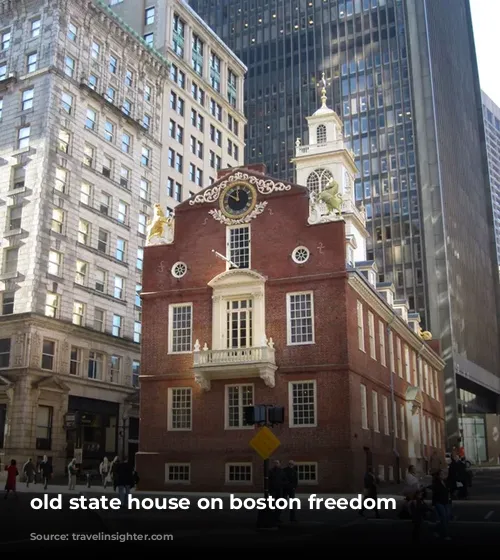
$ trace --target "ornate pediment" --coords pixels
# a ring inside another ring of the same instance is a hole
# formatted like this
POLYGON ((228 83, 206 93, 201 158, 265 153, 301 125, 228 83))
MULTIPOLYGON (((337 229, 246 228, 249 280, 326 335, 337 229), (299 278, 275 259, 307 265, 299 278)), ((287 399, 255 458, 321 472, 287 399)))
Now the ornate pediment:
POLYGON ((40 390, 48 390, 53 391, 60 392, 64 393, 65 392, 69 393, 70 387, 56 377, 52 376, 52 377, 45 378, 33 384, 33 388, 40 390))
POLYGON ((250 269, 231 269, 220 274, 214 277, 207 285, 213 288, 219 288, 236 285, 240 286, 257 283, 262 284, 266 282, 266 278, 260 274, 250 269))
POLYGON ((268 195, 277 192, 291 191, 292 185, 266 178, 261 178, 241 171, 237 171, 229 175, 225 176, 223 180, 197 194, 189 203, 192 206, 200 204, 211 204, 217 201, 222 191, 230 184, 238 181, 247 182, 256 187, 257 191, 263 195, 268 195))

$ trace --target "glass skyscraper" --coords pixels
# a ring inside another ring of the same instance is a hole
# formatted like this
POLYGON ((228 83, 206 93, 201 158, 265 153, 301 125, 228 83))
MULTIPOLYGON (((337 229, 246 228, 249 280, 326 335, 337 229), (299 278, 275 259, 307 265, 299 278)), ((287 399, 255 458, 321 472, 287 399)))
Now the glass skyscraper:
POLYGON ((344 134, 355 155, 359 173, 356 183, 356 199, 365 206, 371 233, 368 253, 378 266, 380 282, 394 282, 398 297, 408 299, 410 309, 421 314, 422 326, 441 340, 443 356, 447 360, 446 381, 448 433, 451 439, 459 435, 458 396, 460 387, 476 397, 481 412, 496 413, 500 392, 500 374, 498 312, 498 277, 481 108, 481 101, 468 0, 191 0, 191 5, 248 66, 245 90, 245 111, 248 119, 246 157, 248 163, 265 162, 271 175, 290 180, 294 179, 293 158, 296 138, 303 136, 307 117, 320 105, 318 83, 323 71, 329 84, 329 97, 344 123, 344 134))

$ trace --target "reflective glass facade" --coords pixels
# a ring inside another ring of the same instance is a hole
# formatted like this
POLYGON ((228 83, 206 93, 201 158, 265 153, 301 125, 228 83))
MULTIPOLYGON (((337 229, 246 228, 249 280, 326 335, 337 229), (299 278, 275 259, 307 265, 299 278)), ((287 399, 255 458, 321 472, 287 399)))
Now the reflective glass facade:
POLYGON ((421 312, 425 327, 426 307, 425 277, 422 260, 422 247, 411 94, 405 14, 401 3, 390 0, 359 0, 344 2, 313 0, 244 1, 192 0, 191 4, 250 67, 246 81, 247 157, 248 163, 265 162, 271 174, 293 180, 294 170, 291 162, 296 138, 303 136, 307 116, 313 113, 320 103, 318 81, 324 70, 329 86, 330 102, 344 121, 345 136, 357 159, 359 177, 356 183, 356 199, 365 205, 372 235, 368 256, 376 260, 380 272, 379 281, 394 281, 398 297, 407 298, 411 309, 421 312))
MULTIPOLYGON (((190 0, 192 6, 249 67, 245 88, 245 111, 248 119, 246 157, 247 163, 266 162, 270 174, 292 180, 295 172, 291 163, 296 138, 304 136, 306 120, 320 105, 318 83, 323 71, 328 81, 329 103, 343 119, 345 136, 356 156, 359 173, 356 183, 356 201, 365 205, 369 219, 369 254, 379 265, 379 281, 393 281, 399 298, 407 298, 411 309, 420 312, 423 328, 429 328, 441 341, 448 379, 447 410, 457 410, 456 386, 464 379, 475 380, 496 395, 500 394, 498 339, 498 280, 480 93, 468 0, 190 0)), ((449 414, 449 434, 458 432, 457 416, 449 414)))

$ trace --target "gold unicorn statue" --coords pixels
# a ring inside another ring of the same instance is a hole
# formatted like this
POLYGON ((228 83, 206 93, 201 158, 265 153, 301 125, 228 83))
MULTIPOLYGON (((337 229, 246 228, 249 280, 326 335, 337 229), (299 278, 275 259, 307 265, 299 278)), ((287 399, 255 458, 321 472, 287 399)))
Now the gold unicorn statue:
POLYGON ((336 210, 337 212, 341 213, 342 209, 342 202, 343 202, 341 194, 339 192, 339 186, 337 182, 332 178, 323 191, 319 194, 319 201, 324 202, 328 209, 329 213, 331 213, 336 210))

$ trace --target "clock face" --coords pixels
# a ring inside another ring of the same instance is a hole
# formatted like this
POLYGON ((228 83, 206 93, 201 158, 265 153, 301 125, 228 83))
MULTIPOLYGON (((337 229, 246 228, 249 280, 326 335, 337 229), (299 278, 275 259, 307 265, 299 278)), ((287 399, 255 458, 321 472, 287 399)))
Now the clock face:
POLYGON ((241 218, 247 215, 254 209, 256 202, 256 191, 252 184, 239 182, 235 182, 226 187, 221 195, 220 201, 221 209, 226 216, 234 218, 241 218))

